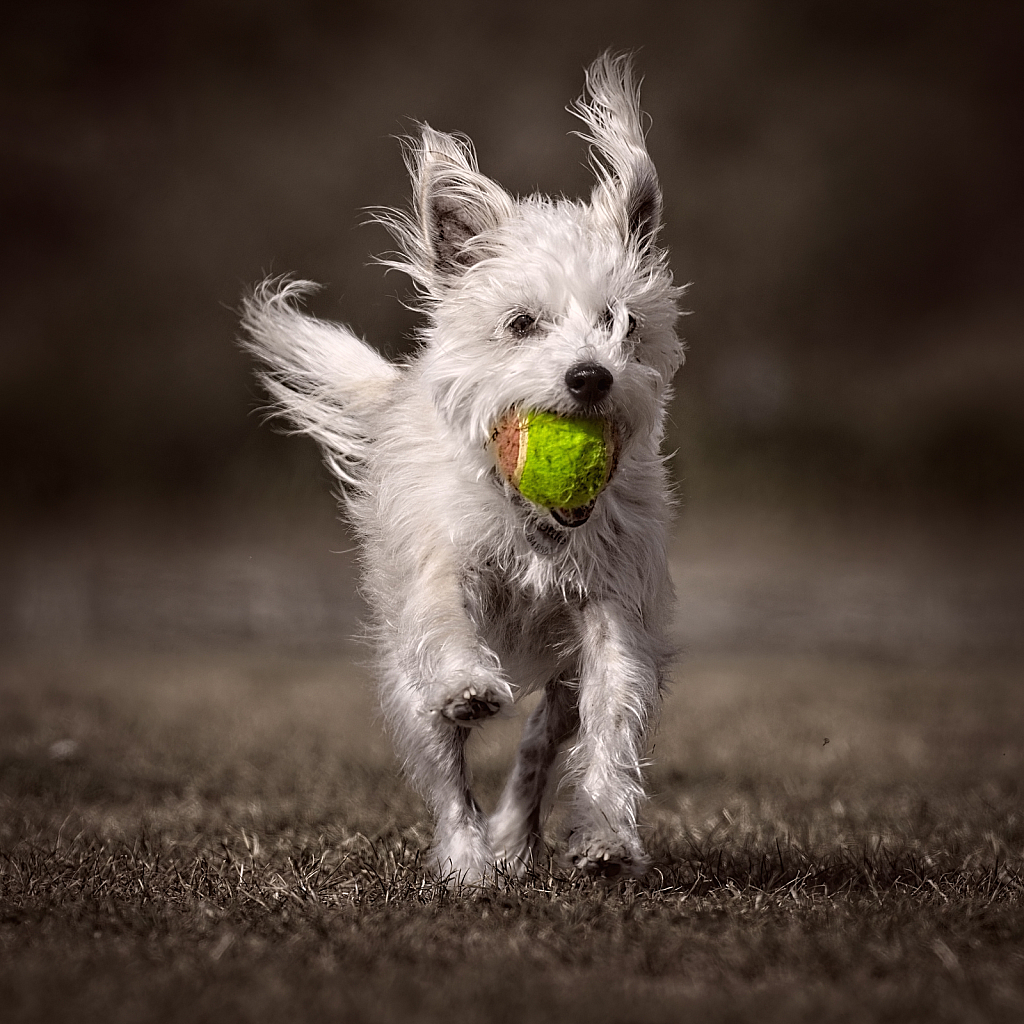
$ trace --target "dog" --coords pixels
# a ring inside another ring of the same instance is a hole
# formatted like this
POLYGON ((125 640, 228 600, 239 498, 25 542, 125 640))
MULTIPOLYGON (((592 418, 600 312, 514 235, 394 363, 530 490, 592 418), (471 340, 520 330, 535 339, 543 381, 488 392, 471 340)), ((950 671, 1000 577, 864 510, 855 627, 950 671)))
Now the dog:
POLYGON ((387 360, 348 330, 302 313, 301 299, 313 285, 285 278, 263 282, 245 302, 245 344, 265 366, 262 378, 278 412, 319 443, 341 486, 341 501, 362 548, 362 589, 371 610, 383 713, 404 767, 437 821, 428 863, 447 883, 495 884, 527 872, 539 848, 559 750, 566 744, 565 770, 574 787, 565 862, 583 875, 611 878, 642 875, 649 866, 638 824, 646 754, 672 652, 666 633, 674 595, 665 554, 672 499, 660 447, 672 379, 685 355, 675 330, 680 296, 658 242, 663 196, 642 129, 638 87, 629 56, 604 54, 588 68, 584 95, 569 109, 582 120, 596 180, 589 203, 534 195, 517 199, 480 172, 470 140, 421 125, 405 146, 413 193, 410 211, 382 210, 374 216, 392 232, 398 251, 379 262, 407 273, 416 286, 424 319, 417 352, 401 365, 387 360), (503 418, 527 409, 596 420, 612 426, 615 461, 602 491, 578 508, 561 508, 527 498, 500 466, 493 442, 503 418), (538 689, 543 696, 527 719, 513 769, 493 814, 485 815, 471 793, 465 746, 472 730, 538 689))

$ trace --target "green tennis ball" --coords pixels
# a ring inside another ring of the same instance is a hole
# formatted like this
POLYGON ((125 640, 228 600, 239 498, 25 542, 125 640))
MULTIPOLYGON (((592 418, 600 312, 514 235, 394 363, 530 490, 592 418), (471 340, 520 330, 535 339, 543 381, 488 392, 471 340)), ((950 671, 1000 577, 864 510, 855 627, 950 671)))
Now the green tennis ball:
POLYGON ((508 480, 530 501, 547 508, 573 510, 589 505, 605 486, 615 468, 616 436, 614 425, 607 419, 562 416, 549 412, 512 410, 500 422, 492 433, 491 448, 498 465, 508 480))

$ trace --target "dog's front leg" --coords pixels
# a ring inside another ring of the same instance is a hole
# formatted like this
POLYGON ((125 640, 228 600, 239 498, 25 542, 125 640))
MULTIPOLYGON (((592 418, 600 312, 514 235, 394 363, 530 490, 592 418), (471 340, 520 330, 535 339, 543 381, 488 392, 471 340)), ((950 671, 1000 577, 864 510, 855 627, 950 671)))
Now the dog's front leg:
POLYGON ((614 878, 622 873, 643 874, 648 864, 638 833, 637 817, 644 794, 642 767, 648 737, 660 706, 663 643, 646 631, 639 611, 629 611, 613 600, 592 601, 584 608, 578 703, 580 722, 578 740, 570 752, 569 766, 577 782, 567 857, 570 864, 588 874, 614 878))
POLYGON ((487 837, 487 822, 470 792, 470 779, 463 748, 470 728, 512 704, 514 696, 495 655, 480 637, 467 611, 468 599, 457 573, 446 566, 442 555, 435 551, 395 594, 395 600, 380 618, 384 663, 382 705, 404 765, 436 819, 436 837, 429 857, 432 867, 442 878, 476 883, 493 874, 494 864, 487 837))
POLYGON ((399 663, 416 692, 412 699, 419 708, 461 726, 474 726, 510 707, 515 699, 497 656, 484 641, 469 614, 473 599, 459 572, 451 565, 446 552, 435 550, 406 576, 407 582, 400 595, 392 641, 397 650, 399 663))

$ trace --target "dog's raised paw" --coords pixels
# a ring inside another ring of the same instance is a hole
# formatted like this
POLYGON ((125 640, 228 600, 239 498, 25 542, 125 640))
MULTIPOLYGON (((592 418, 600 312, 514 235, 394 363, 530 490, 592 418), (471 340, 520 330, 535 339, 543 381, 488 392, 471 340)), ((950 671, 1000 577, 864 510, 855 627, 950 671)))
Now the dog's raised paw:
POLYGON ((469 726, 476 725, 499 713, 502 707, 502 702, 496 693, 488 689, 474 686, 469 686, 452 698, 440 708, 441 714, 446 718, 460 725, 469 726))

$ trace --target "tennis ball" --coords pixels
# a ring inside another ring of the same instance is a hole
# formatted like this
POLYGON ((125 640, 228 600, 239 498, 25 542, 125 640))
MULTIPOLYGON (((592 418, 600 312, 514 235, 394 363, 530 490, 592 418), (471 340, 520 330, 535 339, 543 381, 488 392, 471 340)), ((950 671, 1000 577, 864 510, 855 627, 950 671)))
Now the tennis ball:
POLYGON ((617 440, 615 428, 611 421, 600 418, 568 417, 549 412, 510 410, 492 431, 490 447, 497 464, 507 479, 530 501, 547 508, 573 510, 589 505, 606 485, 615 468, 617 440))

